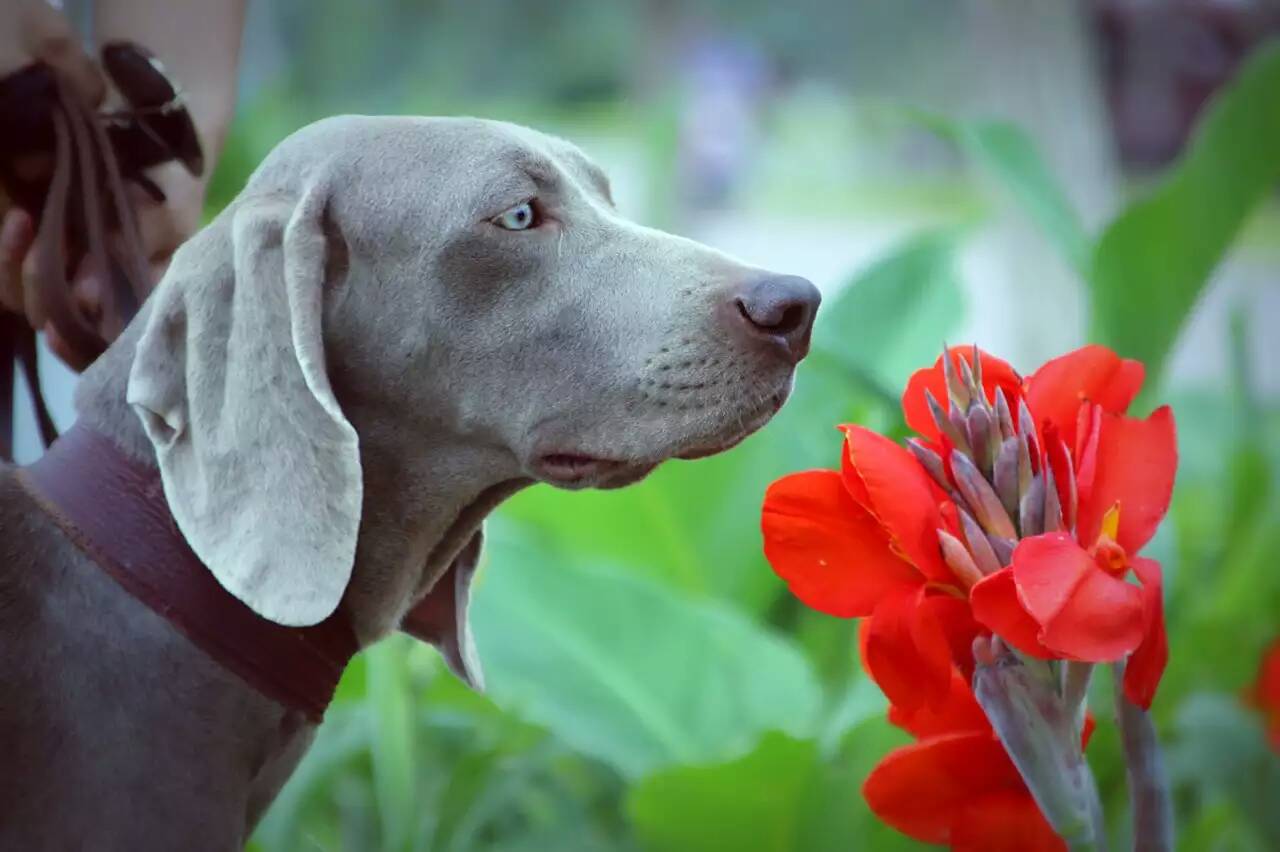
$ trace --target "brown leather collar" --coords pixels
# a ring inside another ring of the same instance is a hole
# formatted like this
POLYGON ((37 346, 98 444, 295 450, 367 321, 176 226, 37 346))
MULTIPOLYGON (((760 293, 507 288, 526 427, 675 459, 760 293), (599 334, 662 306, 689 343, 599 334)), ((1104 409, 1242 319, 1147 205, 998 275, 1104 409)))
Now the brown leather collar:
POLYGON ((164 496, 159 472, 127 457, 110 439, 78 423, 58 439, 41 459, 19 472, 23 484, 70 538, 125 590, 166 619, 204 651, 259 692, 306 715, 312 721, 319 723, 348 661, 359 649, 353 630, 341 610, 315 626, 302 628, 286 627, 261 618, 223 588, 192 551, 177 527, 164 496))

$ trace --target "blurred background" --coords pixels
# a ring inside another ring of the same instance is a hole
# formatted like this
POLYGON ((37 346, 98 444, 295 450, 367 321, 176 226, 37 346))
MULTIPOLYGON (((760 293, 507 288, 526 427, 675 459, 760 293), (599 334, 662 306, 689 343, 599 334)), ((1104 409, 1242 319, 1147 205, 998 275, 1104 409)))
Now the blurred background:
MULTIPOLYGON (((933 363, 944 341, 978 343, 1024 370, 1091 339, 1149 363, 1143 408, 1168 400, 1178 416, 1182 460, 1174 509, 1150 552, 1165 564, 1173 659, 1155 707, 1174 783, 1183 849, 1280 849, 1280 768, 1249 695, 1261 652, 1280 627, 1280 203, 1279 3, 1269 0, 1099 1, 759 0, 514 3, 497 0, 252 0, 246 26, 237 117, 209 194, 208 214, 227 204, 268 149, 298 126, 333 113, 471 114, 525 123, 572 139, 610 171, 622 212, 737 254, 753 264, 810 277, 827 294, 813 355, 801 369, 795 398, 772 424, 726 457, 672 463, 626 492, 566 494, 538 485, 514 499, 493 518, 472 616, 490 692, 468 693, 428 648, 396 636, 353 662, 314 748, 256 834, 257 850, 816 850, 917 848, 870 815, 858 790, 870 766, 907 737, 884 721, 884 701, 856 664, 855 624, 802 610, 760 556, 759 507, 766 484, 789 470, 838 465, 838 422, 858 421, 903 437, 897 398, 911 370, 933 363)), ((1094 705, 1101 724, 1089 751, 1119 845, 1126 846, 1124 773, 1104 682, 1094 705)), ((69 377, 52 358, 42 366, 60 424, 70 423, 69 377)), ((19 428, 19 456, 37 453, 30 423, 19 428)))

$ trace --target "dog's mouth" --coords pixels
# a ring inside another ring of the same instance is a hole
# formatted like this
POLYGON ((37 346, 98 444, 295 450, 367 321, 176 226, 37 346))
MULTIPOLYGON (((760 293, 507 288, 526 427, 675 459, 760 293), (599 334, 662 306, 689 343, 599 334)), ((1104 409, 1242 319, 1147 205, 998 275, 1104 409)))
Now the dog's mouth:
POLYGON ((618 459, 567 451, 550 452, 539 456, 534 465, 536 475, 544 481, 561 487, 572 488, 594 487, 601 488, 617 488, 639 481, 666 459, 697 460, 724 452, 736 446, 762 427, 779 411, 789 396, 791 387, 789 381, 787 385, 765 399, 758 409, 740 420, 731 432, 711 439, 700 439, 655 460, 618 459))
POLYGON ((556 452, 542 455, 535 461, 535 472, 542 480, 561 487, 570 488, 596 487, 601 488, 618 488, 641 480, 656 467, 659 462, 642 462, 601 457, 574 453, 556 452))

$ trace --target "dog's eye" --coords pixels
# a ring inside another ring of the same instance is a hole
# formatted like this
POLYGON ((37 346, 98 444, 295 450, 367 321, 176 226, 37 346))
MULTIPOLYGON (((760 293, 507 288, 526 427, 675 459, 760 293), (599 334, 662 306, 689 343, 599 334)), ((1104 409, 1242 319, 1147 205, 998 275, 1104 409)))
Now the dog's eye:
POLYGON ((497 226, 510 231, 521 231, 534 227, 537 223, 537 216, 532 201, 528 201, 510 208, 491 220, 497 226))

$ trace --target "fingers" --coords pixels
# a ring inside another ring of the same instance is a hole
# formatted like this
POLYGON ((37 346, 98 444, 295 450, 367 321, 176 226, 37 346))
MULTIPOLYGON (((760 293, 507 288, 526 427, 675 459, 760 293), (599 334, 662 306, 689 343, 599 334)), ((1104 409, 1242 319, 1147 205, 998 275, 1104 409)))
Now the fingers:
POLYGON ((16 15, 18 36, 20 45, 30 59, 41 60, 57 68, 88 105, 95 106, 101 102, 105 94, 105 81, 95 62, 84 50, 80 39, 61 11, 45 0, 2 0, 4 11, 16 15))
MULTIPOLYGON (((71 298, 73 310, 103 339, 109 339, 119 332, 118 328, 104 329, 103 293, 107 272, 98 268, 91 258, 86 257, 78 266, 71 284, 71 298)), ((61 360, 74 370, 81 371, 88 367, 93 360, 92 353, 84 353, 70 345, 51 322, 46 322, 42 328, 49 349, 61 360)))
POLYGON ((34 222, 29 214, 19 208, 11 208, 4 215, 0 227, 0 309, 19 314, 24 313, 23 265, 34 241, 35 233, 34 222))

